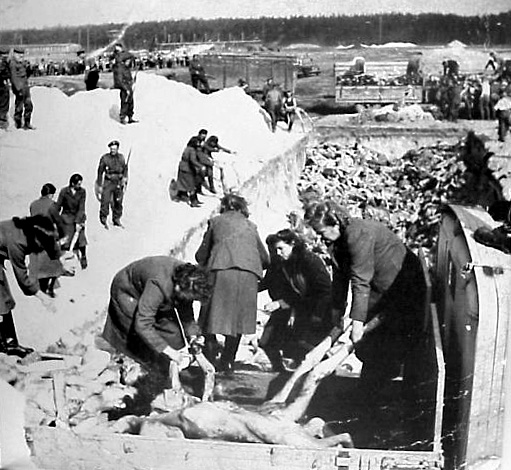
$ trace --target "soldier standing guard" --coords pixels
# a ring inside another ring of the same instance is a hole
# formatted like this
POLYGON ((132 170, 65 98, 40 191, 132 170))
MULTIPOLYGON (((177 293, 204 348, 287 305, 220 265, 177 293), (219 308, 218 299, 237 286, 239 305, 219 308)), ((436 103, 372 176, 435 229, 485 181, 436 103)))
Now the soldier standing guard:
POLYGON ((16 128, 22 128, 22 116, 24 119, 23 129, 29 129, 35 129, 31 124, 31 117, 33 109, 33 104, 31 99, 30 88, 28 82, 28 68, 22 59, 22 55, 24 54, 24 49, 17 47, 13 49, 13 56, 10 61, 10 77, 12 89, 15 96, 15 108, 14 117, 16 128))
POLYGON ((8 49, 0 46, 0 129, 6 130, 8 127, 8 116, 10 96, 9 94, 8 81, 10 77, 10 73, 9 64, 7 58, 9 51, 8 49))
POLYGON ((101 224, 108 230, 107 218, 109 214, 109 207, 112 206, 112 220, 114 226, 123 227, 120 220, 123 212, 123 198, 128 176, 128 168, 123 154, 118 152, 120 144, 116 139, 107 144, 111 151, 101 156, 97 172, 96 187, 96 195, 100 203, 100 209, 99 216, 101 224))
POLYGON ((134 109, 133 84, 134 82, 130 69, 130 65, 133 58, 132 54, 125 52, 121 52, 115 56, 115 64, 113 71, 114 87, 120 90, 120 96, 121 106, 119 115, 121 124, 126 124, 126 118, 128 118, 128 123, 136 123, 137 121, 133 119, 134 109))

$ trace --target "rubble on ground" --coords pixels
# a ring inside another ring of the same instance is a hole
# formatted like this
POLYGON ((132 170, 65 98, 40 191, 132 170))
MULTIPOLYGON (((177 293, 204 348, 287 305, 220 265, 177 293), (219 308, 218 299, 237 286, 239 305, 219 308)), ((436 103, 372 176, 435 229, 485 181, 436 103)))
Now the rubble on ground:
MULTIPOLYGON (((414 249, 421 247, 428 250, 435 246, 442 204, 451 203, 478 204, 481 199, 481 192, 472 173, 468 171, 462 157, 466 154, 464 140, 454 144, 442 143, 409 151, 400 158, 390 161, 381 154, 357 144, 349 145, 322 143, 309 149, 299 188, 301 199, 305 206, 324 197, 334 199, 348 208, 353 215, 380 221, 386 224, 409 246, 414 249)), ((313 240, 313 236, 308 232, 309 239, 313 240)), ((313 241, 319 251, 317 242, 313 241)))

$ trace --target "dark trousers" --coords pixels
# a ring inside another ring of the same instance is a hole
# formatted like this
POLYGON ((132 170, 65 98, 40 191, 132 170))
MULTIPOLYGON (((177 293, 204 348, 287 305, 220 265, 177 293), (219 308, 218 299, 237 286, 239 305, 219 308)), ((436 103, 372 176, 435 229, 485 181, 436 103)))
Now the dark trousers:
POLYGON ((133 89, 126 90, 121 88, 120 93, 121 108, 120 111, 120 120, 127 118, 132 118, 134 111, 134 106, 133 89))
POLYGON ((192 86, 197 89, 199 89, 201 84, 202 85, 206 92, 210 93, 210 89, 208 81, 206 77, 199 75, 191 75, 192 86))
POLYGON ((0 128, 7 128, 8 124, 8 120, 9 102, 10 98, 9 87, 0 85, 0 128))
POLYGON ((498 137, 499 141, 504 142, 510 127, 511 111, 509 110, 500 110, 497 112, 498 124, 498 137))
POLYGON ((112 219, 114 223, 119 222, 122 216, 123 210, 123 188, 120 182, 109 180, 104 180, 100 205, 100 211, 99 215, 101 223, 105 223, 109 214, 109 208, 112 207, 112 219))
POLYGON ((30 124, 33 108, 33 104, 31 98, 30 90, 29 86, 14 92, 15 96, 15 106, 14 119, 17 126, 20 127, 22 122, 22 118, 24 118, 25 124, 30 124))

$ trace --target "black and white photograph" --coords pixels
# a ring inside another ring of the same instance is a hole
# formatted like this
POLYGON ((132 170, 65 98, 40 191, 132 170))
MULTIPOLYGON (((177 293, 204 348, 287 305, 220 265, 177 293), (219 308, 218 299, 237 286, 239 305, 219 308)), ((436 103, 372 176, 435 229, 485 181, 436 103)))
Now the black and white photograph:
POLYGON ((183 0, 0 0, 0 470, 507 470, 511 464, 511 0, 183 0))

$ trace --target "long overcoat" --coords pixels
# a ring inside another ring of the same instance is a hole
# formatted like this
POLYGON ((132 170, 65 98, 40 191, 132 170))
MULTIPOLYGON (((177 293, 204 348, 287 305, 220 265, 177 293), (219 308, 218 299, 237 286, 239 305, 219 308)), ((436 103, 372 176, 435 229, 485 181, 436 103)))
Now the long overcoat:
MULTIPOLYGON (((63 268, 60 260, 51 260, 46 252, 45 251, 35 254, 31 254, 29 258, 30 262, 29 267, 30 275, 37 279, 42 279, 61 276, 63 273, 63 268)), ((57 228, 60 238, 65 235, 63 222, 56 204, 53 200, 47 197, 42 197, 32 202, 29 209, 31 217, 38 214, 48 216, 53 222, 57 228)))
POLYGON ((183 333, 178 321, 178 314, 186 335, 197 335, 200 331, 194 320, 192 302, 177 301, 174 294, 173 272, 182 262, 167 256, 153 256, 140 259, 128 265, 116 274, 111 285, 107 319, 102 336, 119 351, 143 363, 155 363, 164 349, 168 346, 177 349, 184 347, 183 333))
POLYGON ((344 310, 349 285, 351 281, 352 301, 350 315, 352 319, 366 323, 377 315, 381 315, 383 319, 382 325, 375 329, 357 349, 357 355, 363 360, 378 362, 400 358, 413 346, 422 323, 421 315, 424 308, 423 301, 425 290, 424 278, 419 258, 406 248, 399 238, 384 225, 375 221, 353 218, 333 246, 334 275, 333 280, 334 307, 344 310))
MULTIPOLYGON (((73 193, 71 187, 67 186, 60 190, 56 204, 60 212, 64 228, 64 233, 68 238, 70 243, 73 236, 74 236, 76 224, 83 224, 86 220, 85 206, 86 198, 86 192, 84 188, 79 188, 73 193)), ((75 247, 70 247, 71 250, 77 247, 85 247, 87 242, 84 229, 82 229, 78 237, 78 240, 75 247)))
POLYGON ((228 335, 251 334, 255 332, 256 322, 258 281, 262 276, 263 270, 269 263, 269 256, 259 236, 256 225, 238 211, 228 211, 211 219, 201 245, 195 255, 197 261, 200 265, 208 267, 211 271, 214 278, 214 288, 210 302, 201 309, 200 324, 207 333, 228 335))
POLYGON ((0 316, 8 313, 15 307, 15 302, 10 290, 5 271, 4 263, 8 259, 12 266, 15 277, 23 293, 28 296, 35 295, 39 289, 38 284, 34 279, 30 277, 25 261, 26 256, 30 254, 27 239, 23 231, 19 228, 17 228, 12 220, 0 221, 0 316))

